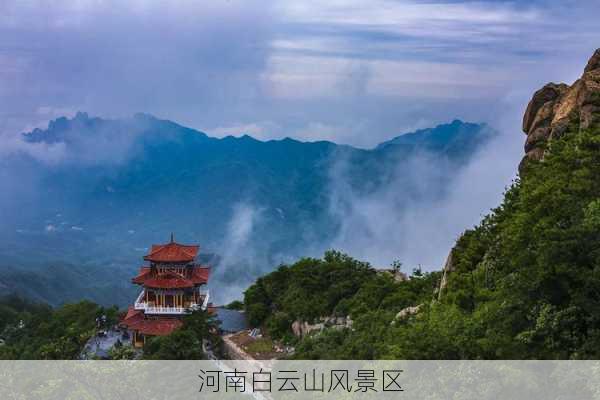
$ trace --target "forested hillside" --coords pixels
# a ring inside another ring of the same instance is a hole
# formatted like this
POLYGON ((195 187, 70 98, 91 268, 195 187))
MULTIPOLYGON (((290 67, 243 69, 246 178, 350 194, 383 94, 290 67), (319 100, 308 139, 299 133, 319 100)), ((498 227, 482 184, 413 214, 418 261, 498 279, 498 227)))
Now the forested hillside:
MULTIPOLYGON (((253 316, 258 309, 266 319, 255 319, 276 336, 285 332, 278 323, 278 316, 312 319, 316 313, 297 312, 297 303, 324 304, 328 307, 313 307, 320 316, 333 312, 347 313, 355 321, 351 328, 328 329, 301 339, 289 337, 297 346, 297 358, 510 359, 596 359, 600 357, 600 126, 600 50, 589 62, 583 77, 571 86, 550 84, 535 94, 524 118, 524 129, 528 136, 526 146, 527 155, 520 167, 520 176, 506 192, 502 203, 477 226, 464 232, 449 255, 440 289, 432 290, 440 274, 415 275, 405 282, 395 282, 373 273, 365 272, 357 285, 351 274, 340 273, 328 281, 332 286, 346 288, 349 295, 332 299, 329 290, 298 291, 294 275, 298 269, 307 275, 323 276, 322 268, 333 261, 306 260, 262 278, 246 292, 246 307, 253 316), (419 305, 418 310, 405 311, 402 318, 393 317, 405 307, 419 305), (287 285, 274 285, 269 282, 293 282, 287 285), (420 290, 422 282, 427 282, 428 290, 420 290)), ((348 260, 346 269, 368 271, 368 266, 348 260)))
POLYGON ((376 271, 367 263, 358 261, 342 253, 331 251, 326 253, 323 259, 303 259, 292 265, 283 265, 272 273, 261 278, 245 292, 245 305, 250 323, 256 326, 263 326, 272 337, 297 345, 295 358, 359 359, 384 358, 389 355, 394 341, 394 322, 399 311, 416 304, 428 304, 432 299, 441 276, 440 272, 424 273, 417 269, 413 271, 411 279, 397 279, 401 274, 390 271, 376 271), (322 317, 332 320, 352 316, 351 328, 325 324, 325 330, 317 334, 311 334, 302 340, 294 336, 292 328, 293 321, 320 323, 322 317))

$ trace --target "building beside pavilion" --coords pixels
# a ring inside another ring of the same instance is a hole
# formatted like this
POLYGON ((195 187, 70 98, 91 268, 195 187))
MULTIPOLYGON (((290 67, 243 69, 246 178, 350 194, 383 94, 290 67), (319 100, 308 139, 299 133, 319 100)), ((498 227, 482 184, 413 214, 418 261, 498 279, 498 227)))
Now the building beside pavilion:
POLYGON ((120 324, 132 333, 132 342, 135 347, 143 347, 147 337, 168 335, 183 324, 182 320, 185 315, 197 309, 207 310, 209 306, 209 293, 207 285, 211 268, 199 265, 195 262, 200 246, 192 245, 183 245, 175 242, 171 234, 171 240, 168 244, 152 245, 149 253, 143 258, 148 264, 141 267, 138 275, 132 279, 133 283, 141 286, 142 290, 120 324))

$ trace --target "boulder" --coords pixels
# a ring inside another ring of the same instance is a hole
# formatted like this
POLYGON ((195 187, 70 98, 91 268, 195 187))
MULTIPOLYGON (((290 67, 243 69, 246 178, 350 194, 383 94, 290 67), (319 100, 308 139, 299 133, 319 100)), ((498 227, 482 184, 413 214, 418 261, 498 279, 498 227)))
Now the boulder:
POLYGON ((415 306, 411 307, 407 307, 398 312, 395 317, 393 322, 409 317, 409 316, 417 314, 420 310, 422 308, 423 304, 422 304, 415 306))
POLYGON ((542 160, 545 153, 545 145, 551 141, 560 137, 566 132, 572 123, 577 123, 580 129, 585 129, 598 122, 597 115, 600 109, 600 49, 598 49, 590 59, 581 78, 570 86, 563 84, 549 83, 535 93, 528 105, 523 118, 523 130, 527 136, 524 147, 526 154, 519 167, 519 171, 523 173, 528 160, 542 160))
POLYGON ((531 126, 537 115, 539 110, 548 102, 553 102, 563 94, 567 90, 568 86, 565 84, 561 84, 549 83, 534 94, 526 109, 523 120, 523 131, 526 133, 530 132, 531 126))
POLYGON ((528 135, 526 140, 525 147, 525 151, 526 153, 531 151, 543 141, 550 137, 551 129, 549 126, 544 127, 539 127, 531 132, 533 133, 528 135))
POLYGON ((316 331, 321 331, 327 327, 328 328, 338 329, 351 328, 353 322, 349 316, 341 317, 332 316, 328 317, 322 317, 318 320, 322 321, 314 324, 310 324, 306 321, 295 320, 292 324, 291 328, 293 333, 297 337, 302 337, 316 331))

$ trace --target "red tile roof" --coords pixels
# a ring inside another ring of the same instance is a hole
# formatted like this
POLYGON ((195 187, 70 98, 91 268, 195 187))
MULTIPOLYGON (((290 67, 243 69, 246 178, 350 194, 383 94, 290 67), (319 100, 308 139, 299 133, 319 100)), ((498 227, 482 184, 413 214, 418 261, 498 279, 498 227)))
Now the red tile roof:
POLYGON ((139 273, 136 277, 132 278, 132 282, 135 284, 143 284, 145 280, 149 278, 151 275, 151 268, 142 266, 139 273))
POLYGON ((180 274, 173 272, 167 272, 165 273, 161 273, 146 279, 143 283, 145 287, 156 288, 163 288, 167 289, 180 288, 191 288, 195 286, 193 281, 184 277, 180 274))
POLYGON ((143 311, 139 310, 134 310, 133 307, 130 307, 127 314, 121 323, 129 329, 137 331, 145 335, 158 336, 164 336, 170 334, 176 329, 182 326, 183 322, 179 319, 166 317, 153 317, 149 319, 145 319, 143 311))
POLYGON ((207 283, 210 275, 210 268, 206 267, 195 266, 192 271, 191 278, 192 282, 196 285, 203 284, 207 283))
POLYGON ((135 310, 133 306, 130 306, 126 315, 120 322, 120 325, 123 325, 129 328, 144 319, 144 315, 143 311, 139 310, 135 310))
POLYGON ((198 265, 186 270, 185 276, 174 272, 165 272, 158 274, 152 272, 150 267, 141 267, 138 275, 132 279, 133 283, 155 288, 183 288, 192 287, 207 283, 210 275, 210 268, 206 267, 202 267, 198 265))
POLYGON ((172 242, 162 245, 152 245, 150 252, 144 258, 144 260, 155 262, 192 262, 196 257, 200 246, 192 245, 184 245, 172 242))

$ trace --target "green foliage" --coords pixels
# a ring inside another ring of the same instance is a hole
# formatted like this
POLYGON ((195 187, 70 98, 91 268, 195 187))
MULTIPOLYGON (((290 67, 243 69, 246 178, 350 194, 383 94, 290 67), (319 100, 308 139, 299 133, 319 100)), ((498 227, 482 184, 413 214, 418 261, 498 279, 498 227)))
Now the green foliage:
POLYGON ((136 358, 137 352, 132 346, 128 345, 122 345, 120 346, 115 346, 110 349, 109 354, 109 359, 114 360, 131 360, 136 358))
POLYGON ((161 336, 149 338, 144 347, 144 359, 167 360, 205 359, 202 349, 202 338, 195 334, 190 330, 184 329, 180 329, 167 336, 161 336))
MULTIPOLYGON (((457 315, 462 325, 472 326, 473 330, 465 329, 465 346, 476 350, 472 357, 498 358, 598 358, 600 354, 600 256, 600 132, 597 128, 580 131, 576 124, 563 137, 552 141, 548 154, 542 162, 529 162, 524 174, 507 192, 503 203, 475 229, 464 233, 453 251, 455 271, 451 275, 443 297, 445 307, 458 307, 461 313, 457 315)), ((429 321, 440 317, 438 310, 432 309, 428 315, 429 321)))
POLYGON ((147 340, 143 354, 145 359, 164 360, 180 360, 205 359, 206 357, 203 348, 203 341, 205 340, 210 343, 213 349, 218 353, 221 347, 221 340, 217 332, 217 322, 214 317, 207 312, 202 310, 196 310, 185 317, 183 326, 167 336, 153 337, 147 340))
MULTIPOLYGON (((290 266, 282 265, 277 270, 258 279, 256 283, 246 290, 244 298, 245 307, 250 324, 257 326, 267 323, 274 327, 280 327, 280 322, 284 320, 291 321, 298 319, 308 321, 314 321, 320 317, 332 314, 339 302, 353 295, 362 285, 366 281, 375 276, 375 272, 367 263, 359 262, 344 254, 334 251, 328 251, 322 259, 305 258, 290 266)), ((284 333, 279 331, 278 337, 284 333)))
POLYGON ((404 308, 431 301, 435 289, 439 284, 440 273, 425 273, 417 269, 411 279, 397 282, 389 272, 378 272, 368 265, 339 252, 331 251, 326 253, 323 259, 303 259, 290 266, 283 265, 276 271, 261 278, 245 292, 245 306, 251 322, 255 327, 261 325, 272 337, 292 342, 291 327, 293 320, 319 322, 321 317, 340 316, 350 316, 353 321, 353 330, 337 327, 325 330, 322 334, 310 336, 297 343, 296 358, 321 358, 328 359, 361 358, 365 359, 383 357, 387 354, 388 341, 393 339, 388 333, 391 323, 398 312, 404 308))
POLYGON ((116 318, 116 308, 106 309, 87 301, 66 305, 53 309, 48 306, 29 302, 14 296, 10 296, 0 300, 0 322, 1 336, 4 341, 4 345, 0 346, 0 359, 76 359, 86 342, 95 332, 95 319, 102 315, 107 315, 108 319, 116 318))
POLYGON ((291 333, 290 328, 293 322, 289 314, 285 312, 278 311, 274 313, 271 317, 267 319, 266 324, 266 328, 270 334, 274 337, 281 338, 289 340, 291 337, 291 333))
POLYGON ((238 300, 234 300, 225 306, 226 309, 235 310, 243 310, 244 308, 244 304, 243 302, 238 300))

